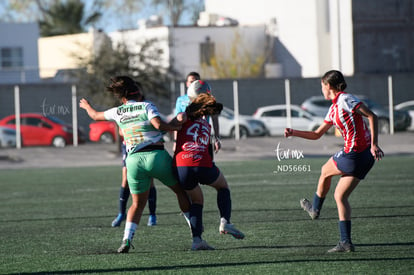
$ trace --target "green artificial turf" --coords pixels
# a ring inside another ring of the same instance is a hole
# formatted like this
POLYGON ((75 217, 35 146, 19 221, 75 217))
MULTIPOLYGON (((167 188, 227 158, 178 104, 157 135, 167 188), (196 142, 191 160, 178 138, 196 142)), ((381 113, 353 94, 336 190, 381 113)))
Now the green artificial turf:
MULTIPOLYGON (((118 210, 118 199, 121 176, 121 167, 67 168, 0 170, 0 274, 117 274, 146 272, 165 274, 412 274, 414 267, 414 204, 413 157, 400 157, 388 157, 375 165, 365 180, 361 182, 349 199, 353 209, 352 234, 356 252, 327 254, 327 250, 335 246, 339 238, 337 222, 337 213, 332 190, 328 193, 320 219, 312 221, 299 205, 299 199, 306 197, 311 199, 315 191, 320 168, 327 158, 313 158, 285 161, 270 160, 241 162, 221 162, 217 164, 226 177, 231 188, 233 210, 232 222, 247 235, 243 241, 218 233, 219 217, 216 202, 216 190, 203 186, 205 197, 203 238, 217 250, 211 251, 190 251, 191 243, 190 230, 180 212, 174 194, 156 180, 158 193, 157 210, 158 226, 147 227, 148 210, 146 209, 133 242, 135 249, 131 249, 129 254, 116 254, 123 236, 123 226, 114 229, 110 225, 118 210), (289 167, 279 165, 292 165, 291 171, 283 171, 289 167)), ((339 178, 335 178, 332 185, 333 190, 339 178)))

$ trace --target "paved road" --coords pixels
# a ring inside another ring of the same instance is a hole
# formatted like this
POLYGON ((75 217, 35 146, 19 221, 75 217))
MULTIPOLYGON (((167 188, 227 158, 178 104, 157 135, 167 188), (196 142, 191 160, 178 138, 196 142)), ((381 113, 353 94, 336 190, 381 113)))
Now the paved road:
MULTIPOLYGON (((121 158, 116 145, 109 145, 88 143, 80 145, 77 147, 69 146, 65 148, 37 147, 30 147, 19 149, 0 149, 0 169, 38 168, 47 167, 71 167, 94 166, 104 166, 121 165, 121 158)), ((296 138, 270 137, 250 138, 237 141, 226 139, 223 140, 223 149, 215 156, 216 162, 225 161, 269 159, 286 156, 306 158, 308 157, 323 156, 328 157, 340 149, 342 145, 342 138, 333 136, 324 136, 320 140, 312 141, 296 138)), ((381 135, 379 138, 381 147, 386 155, 411 155, 414 157, 414 132, 405 132, 392 135, 381 135)), ((166 143, 167 150, 171 153, 172 143, 166 143)))

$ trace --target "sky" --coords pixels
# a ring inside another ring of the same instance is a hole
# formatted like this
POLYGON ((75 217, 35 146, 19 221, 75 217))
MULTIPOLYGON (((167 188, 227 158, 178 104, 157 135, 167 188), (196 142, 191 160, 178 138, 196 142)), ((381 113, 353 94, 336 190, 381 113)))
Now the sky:
MULTIPOLYGON (((153 15, 164 15, 165 11, 152 5, 147 4, 144 8, 137 13, 132 16, 128 18, 121 19, 112 18, 111 14, 105 14, 105 10, 104 12, 103 21, 98 27, 102 29, 106 32, 111 32, 123 29, 138 28, 138 21, 143 19, 147 19, 153 15)), ((186 25, 191 23, 191 14, 185 13, 182 18, 181 24, 186 25)), ((83 0, 87 8, 88 8, 93 1, 91 0, 83 0)), ((170 21, 168 19, 163 21, 165 25, 169 25, 170 21)), ((199 2, 199 0, 191 0, 189 1, 199 2)), ((121 2, 124 0, 116 0, 121 2)), ((145 0, 148 2, 150 0, 145 0)))
MULTIPOLYGON (((115 15, 113 12, 114 9, 108 9, 103 11, 103 15, 100 22, 95 28, 103 29, 106 32, 111 32, 123 29, 138 28, 138 20, 147 19, 152 15, 165 15, 166 11, 148 4, 152 0, 141 0, 147 2, 147 4, 140 11, 132 15, 125 13, 125 16, 122 16, 122 11, 115 15)), ((8 3, 13 0, 0 0, 0 21, 11 22, 32 22, 36 21, 35 12, 28 10, 23 14, 14 13, 7 9, 8 3)), ((187 25, 191 23, 191 14, 188 13, 183 15, 182 21, 180 23, 184 25, 187 25)), ((93 0, 81 0, 85 4, 86 12, 90 11, 92 6, 93 0)), ((121 7, 125 0, 112 0, 113 6, 121 7)), ((185 0, 189 3, 193 2, 197 3, 201 0, 185 0)), ((165 25, 169 25, 170 23, 167 15, 167 20, 163 20, 165 25)), ((33 0, 19 0, 22 1, 35 1, 33 0)), ((36 5, 31 5, 32 7, 36 5)))
MULTIPOLYGON (((104 10, 104 13, 103 20, 98 27, 102 29, 106 32, 111 32, 116 31, 121 29, 125 29, 134 28, 138 27, 138 20, 142 19, 146 19, 150 17, 151 15, 156 14, 157 14, 157 9, 154 7, 148 5, 142 10, 129 18, 125 18, 121 20, 112 17, 114 17, 114 16, 106 14, 104 10)), ((87 5, 89 3, 93 1, 84 0, 87 5)))

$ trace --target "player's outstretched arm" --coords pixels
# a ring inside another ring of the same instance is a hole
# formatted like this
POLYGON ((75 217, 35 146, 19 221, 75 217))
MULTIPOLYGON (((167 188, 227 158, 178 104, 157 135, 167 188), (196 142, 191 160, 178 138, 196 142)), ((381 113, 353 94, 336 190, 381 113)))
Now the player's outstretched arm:
POLYGON ((181 128, 181 123, 177 119, 177 117, 176 117, 171 121, 168 124, 159 117, 154 117, 150 122, 155 128, 161 131, 179 131, 181 128))
POLYGON ((86 99, 83 98, 80 100, 79 107, 86 110, 91 119, 96 120, 106 120, 104 114, 104 112, 97 112, 89 103, 86 99))
POLYGON ((328 124, 324 122, 317 130, 313 131, 305 131, 297 130, 290 128, 286 128, 284 132, 284 135, 287 139, 287 137, 294 136, 298 137, 312 140, 316 140, 320 138, 321 136, 327 132, 332 125, 328 124))
MULTIPOLYGON (((167 123, 168 127, 178 127, 178 130, 180 130, 183 123, 184 124, 187 120, 187 114, 185 112, 181 112, 177 114, 172 120, 167 123)), ((176 140, 176 133, 174 137, 176 140)), ((167 130, 170 131, 172 130, 167 130)))

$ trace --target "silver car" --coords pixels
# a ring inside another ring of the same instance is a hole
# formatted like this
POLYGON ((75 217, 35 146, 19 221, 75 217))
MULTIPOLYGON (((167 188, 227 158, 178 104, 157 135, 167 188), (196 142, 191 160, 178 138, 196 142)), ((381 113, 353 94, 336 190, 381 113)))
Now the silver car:
MULTIPOLYGON (((284 134, 284 130, 287 126, 287 110, 286 105, 271 105, 267 106, 259 107, 256 111, 253 116, 254 118, 259 119, 264 123, 269 132, 269 134, 275 136, 284 134)), ((323 117, 317 117, 295 105, 291 105, 291 127, 297 129, 307 130, 312 131, 316 130, 323 122, 323 117)))
POLYGON ((12 129, 5 127, 1 127, 0 125, 0 147, 15 147, 16 145, 16 131, 13 129, 12 129))
MULTIPOLYGON (((240 137, 243 138, 251 136, 263 136, 267 134, 267 129, 263 122, 254 118, 251 116, 243 115, 239 115, 239 129, 240 137)), ((230 137, 235 138, 235 128, 236 122, 234 112, 233 110, 223 106, 223 109, 219 117, 219 123, 220 135, 224 137, 230 137)))
MULTIPOLYGON (((377 115, 378 119, 378 123, 379 133, 386 134, 390 132, 389 112, 388 109, 379 104, 363 95, 356 95, 369 109, 377 115)), ((330 100, 326 100, 323 96, 314 96, 307 99, 302 103, 301 107, 305 110, 316 115, 325 117, 332 103, 330 100)), ((411 123, 411 118, 407 111, 394 110, 394 129, 397 131, 403 131, 407 129, 411 123)))
POLYGON ((394 105, 395 110, 406 111, 408 112, 411 118, 411 123, 407 130, 414 131, 414 100, 409 101, 403 102, 395 106, 394 105))

